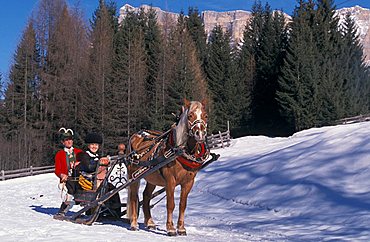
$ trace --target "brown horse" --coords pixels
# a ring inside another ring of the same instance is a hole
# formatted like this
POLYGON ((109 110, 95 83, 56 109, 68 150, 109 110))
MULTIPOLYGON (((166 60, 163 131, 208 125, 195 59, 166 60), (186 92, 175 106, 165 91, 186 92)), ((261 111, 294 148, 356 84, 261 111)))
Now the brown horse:
MULTIPOLYGON (((208 158, 209 152, 205 143, 207 128, 207 115, 205 107, 205 102, 189 101, 185 99, 181 114, 177 125, 174 125, 167 133, 161 133, 154 131, 143 131, 135 134, 130 138, 129 147, 129 152, 135 151, 137 155, 137 162, 147 162, 154 158, 162 155, 168 150, 174 147, 182 147, 184 153, 173 161, 159 170, 145 177, 147 183, 143 195, 143 209, 145 218, 144 223, 147 228, 154 230, 156 226, 152 218, 150 210, 150 201, 153 192, 157 186, 165 187, 167 200, 167 218, 166 227, 168 235, 173 236, 177 234, 186 235, 184 219, 188 195, 194 183, 194 179, 203 162, 208 158), (179 215, 177 223, 177 233, 173 223, 173 212, 175 207, 174 198, 175 186, 181 185, 181 193, 179 207, 179 215)), ((138 230, 137 212, 139 183, 135 183, 129 187, 128 212, 132 230, 138 230)), ((144 168, 133 164, 128 166, 128 173, 130 177, 139 169, 144 168)))

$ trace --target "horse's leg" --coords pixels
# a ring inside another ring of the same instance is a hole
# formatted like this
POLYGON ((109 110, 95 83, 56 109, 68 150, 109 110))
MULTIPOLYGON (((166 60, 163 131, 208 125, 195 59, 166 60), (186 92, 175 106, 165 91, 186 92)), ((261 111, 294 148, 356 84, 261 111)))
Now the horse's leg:
POLYGON ((152 195, 153 192, 156 187, 156 186, 147 182, 145 189, 143 193, 143 210, 145 218, 144 221, 145 226, 149 229, 155 229, 156 227, 156 226, 152 218, 150 208, 150 202, 152 195))
POLYGON ((130 220, 131 226, 130 224, 130 229, 133 230, 137 230, 139 229, 138 222, 138 213, 137 215, 138 207, 138 198, 139 182, 136 182, 129 186, 128 193, 128 203, 127 201, 128 216, 130 220))
POLYGON ((176 230, 173 223, 173 213, 175 206, 174 200, 175 184, 174 178, 170 178, 172 179, 168 179, 166 183, 166 193, 167 201, 166 205, 167 209, 167 220, 166 224, 167 234, 170 236, 175 236, 176 234, 176 230))
POLYGON ((194 180, 192 180, 182 185, 181 186, 181 191, 179 209, 179 215, 177 225, 177 233, 180 235, 186 235, 186 231, 184 221, 185 214, 185 210, 187 205, 187 201, 188 195, 193 186, 194 180))

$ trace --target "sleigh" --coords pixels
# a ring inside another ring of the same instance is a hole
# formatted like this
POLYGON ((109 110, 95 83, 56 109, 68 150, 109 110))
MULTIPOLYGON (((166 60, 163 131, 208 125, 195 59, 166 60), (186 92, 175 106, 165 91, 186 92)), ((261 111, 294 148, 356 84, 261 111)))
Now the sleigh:
MULTIPOLYGON (((103 180, 98 188, 91 190, 79 190, 74 196, 74 201, 82 207, 79 211, 75 212, 71 215, 61 215, 55 219, 88 225, 92 225, 95 221, 108 219, 111 220, 128 220, 123 218, 127 213, 127 203, 121 203, 120 192, 133 184, 138 182, 142 179, 170 163, 175 160, 178 156, 182 155, 183 150, 180 148, 175 148, 168 151, 163 155, 154 159, 147 163, 141 165, 142 167, 130 178, 127 177, 127 166, 135 162, 133 156, 136 154, 132 153, 127 155, 111 156, 107 158, 110 160, 110 165, 103 168, 107 171, 103 180)), ((219 155, 211 154, 211 158, 202 164, 202 169, 214 161, 218 159, 219 155)), ((163 188, 152 194, 152 199, 164 193, 165 189, 163 188)), ((139 201, 138 211, 143 202, 139 201)), ((95 183, 93 187, 97 187, 95 183)))
POLYGON ((176 122, 169 130, 163 133, 153 130, 142 130, 131 135, 128 144, 129 155, 118 157, 111 157, 111 168, 96 193, 88 194, 81 194, 86 204, 80 211, 65 219, 75 223, 91 224, 100 217, 104 217, 108 213, 120 218, 126 212, 130 220, 130 230, 139 230, 138 213, 141 204, 144 212, 144 226, 149 229, 156 229, 156 225, 150 211, 152 206, 151 202, 153 197, 161 192, 153 193, 157 186, 165 187, 167 216, 166 226, 167 236, 187 235, 184 220, 187 200, 195 179, 196 173, 209 164, 218 159, 219 155, 211 153, 206 140, 208 115, 205 106, 206 101, 191 101, 184 99, 184 106, 182 106, 181 113, 176 122), (109 187, 112 171, 117 165, 126 167, 128 176, 117 187, 109 187), (176 227, 174 226, 173 215, 175 204, 175 186, 180 186, 179 213, 176 227), (126 209, 122 211, 122 205, 119 201, 118 192, 128 187, 128 198, 126 209), (139 182, 143 177, 146 181, 142 202, 138 200, 139 182))

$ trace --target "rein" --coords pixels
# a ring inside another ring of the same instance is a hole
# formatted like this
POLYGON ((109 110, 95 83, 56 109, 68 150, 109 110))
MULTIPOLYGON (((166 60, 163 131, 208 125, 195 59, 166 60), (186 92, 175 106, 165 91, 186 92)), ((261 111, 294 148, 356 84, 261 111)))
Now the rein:
MULTIPOLYGON (((155 142, 141 148, 139 151, 142 151, 139 153, 138 154, 136 150, 132 151, 129 155, 132 159, 131 160, 132 163, 137 164, 141 158, 151 151, 151 149, 157 145, 159 146, 159 145, 169 134, 171 130, 171 129, 168 130, 162 134, 152 139, 155 142), (136 160, 137 162, 134 161, 136 160)), ((151 131, 144 131, 146 132, 153 135, 154 134, 149 132, 151 131)))

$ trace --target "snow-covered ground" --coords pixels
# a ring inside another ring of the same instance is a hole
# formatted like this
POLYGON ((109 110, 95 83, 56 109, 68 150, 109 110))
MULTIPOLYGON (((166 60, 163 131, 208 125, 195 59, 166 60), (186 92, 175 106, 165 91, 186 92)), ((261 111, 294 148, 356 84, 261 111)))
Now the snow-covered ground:
MULTIPOLYGON (((250 136, 233 140, 231 147, 214 151, 221 154, 221 158, 198 174, 195 185, 189 196, 185 222, 187 226, 188 237, 167 237, 165 231, 165 199, 153 208, 153 215, 159 229, 150 232, 144 228, 142 214, 140 214, 140 231, 130 231, 128 224, 119 221, 105 222, 98 222, 90 226, 55 220, 51 217, 57 210, 60 204, 60 192, 57 187, 58 181, 54 174, 48 174, 10 180, 0 182, 0 241, 161 241, 203 241, 207 242, 226 241, 370 241, 370 122, 311 129, 298 133, 288 138, 270 138, 262 136, 250 136)), ((76 205, 74 210, 80 209, 76 205)))

